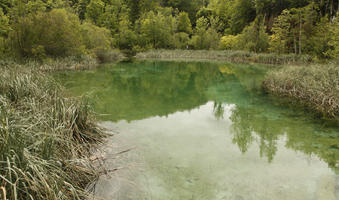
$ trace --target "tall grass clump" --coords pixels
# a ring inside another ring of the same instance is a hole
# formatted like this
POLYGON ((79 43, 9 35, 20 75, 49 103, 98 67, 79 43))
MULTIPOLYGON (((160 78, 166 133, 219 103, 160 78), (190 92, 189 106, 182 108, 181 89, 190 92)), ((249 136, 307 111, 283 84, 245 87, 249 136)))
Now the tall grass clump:
POLYGON ((89 106, 81 100, 72 98, 64 98, 62 94, 62 88, 52 79, 44 73, 12 63, 0 63, 0 78, 0 199, 20 200, 27 199, 41 200, 66 199, 83 199, 87 197, 86 186, 98 175, 91 163, 89 156, 92 147, 102 141, 104 135, 94 122, 92 112, 89 106))
POLYGON ((287 66, 283 67, 278 70, 272 71, 268 74, 263 84, 264 89, 270 93, 278 96, 289 97, 306 106, 312 110, 323 114, 326 118, 339 119, 339 66, 335 64, 329 64, 327 65, 294 66, 287 66))

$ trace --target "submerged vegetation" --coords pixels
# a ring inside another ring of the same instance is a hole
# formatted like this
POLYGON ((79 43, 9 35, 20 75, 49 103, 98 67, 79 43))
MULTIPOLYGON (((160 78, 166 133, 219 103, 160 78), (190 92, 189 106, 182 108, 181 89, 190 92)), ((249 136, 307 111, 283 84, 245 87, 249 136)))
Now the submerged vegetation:
POLYGON ((266 79, 263 84, 263 87, 270 93, 280 96, 290 97, 307 106, 311 109, 320 112, 326 117, 335 118, 339 121, 339 66, 335 64, 321 65, 301 66, 285 66, 278 70, 272 71, 268 74, 266 79))
POLYGON ((52 79, 48 75, 21 65, 8 64, 0 66, 0 159, 0 199, 11 199, 15 200, 32 199, 84 199, 88 194, 85 190, 86 186, 97 177, 98 173, 92 166, 89 153, 92 146, 102 141, 104 135, 94 122, 93 113, 85 101, 75 98, 64 98, 62 88, 52 79))

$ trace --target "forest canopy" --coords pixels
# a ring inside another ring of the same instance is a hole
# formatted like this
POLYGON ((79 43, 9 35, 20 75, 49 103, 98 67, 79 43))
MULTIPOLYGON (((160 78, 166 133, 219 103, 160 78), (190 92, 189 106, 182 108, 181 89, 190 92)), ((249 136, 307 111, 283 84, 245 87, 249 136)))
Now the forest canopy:
POLYGON ((113 49, 119 49, 123 52, 136 52, 151 49, 203 49, 226 50, 242 50, 256 52, 271 52, 281 54, 308 54, 318 59, 339 58, 339 23, 337 18, 338 8, 338 1, 332 0, 68 0, 0 0, 0 57, 9 57, 36 58, 74 56, 89 54, 98 57, 104 52, 113 49))

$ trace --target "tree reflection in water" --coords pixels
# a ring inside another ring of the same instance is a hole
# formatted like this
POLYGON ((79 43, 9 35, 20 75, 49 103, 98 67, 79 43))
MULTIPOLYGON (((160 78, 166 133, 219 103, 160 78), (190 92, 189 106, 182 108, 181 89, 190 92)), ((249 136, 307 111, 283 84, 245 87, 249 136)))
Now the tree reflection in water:
POLYGON ((278 143, 282 138, 286 140, 286 147, 303 152, 308 155, 316 155, 325 161, 333 169, 338 171, 339 165, 339 135, 337 127, 331 128, 322 127, 322 125, 311 120, 300 110, 287 109, 283 106, 275 105, 271 99, 261 92, 260 86, 267 67, 247 65, 235 65, 222 63, 200 62, 155 62, 144 61, 133 63, 121 63, 105 66, 95 71, 69 72, 55 74, 57 78, 69 89, 70 93, 80 95, 89 93, 95 108, 96 112, 109 115, 100 116, 100 120, 116 122, 122 120, 130 121, 144 119, 157 116, 167 116, 173 113, 195 109, 209 102, 214 102, 213 114, 218 121, 224 119, 225 106, 234 105, 230 119, 232 123, 231 128, 233 143, 237 145, 242 153, 246 153, 252 144, 256 143, 260 150, 259 154, 272 162, 278 151, 278 143))

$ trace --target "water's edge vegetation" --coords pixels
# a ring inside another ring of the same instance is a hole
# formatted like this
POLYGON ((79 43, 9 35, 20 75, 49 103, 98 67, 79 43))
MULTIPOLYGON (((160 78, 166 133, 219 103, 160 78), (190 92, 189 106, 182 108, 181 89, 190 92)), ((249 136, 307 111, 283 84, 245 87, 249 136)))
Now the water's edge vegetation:
POLYGON ((5 0, 0 2, 0 174, 0 198, 19 199, 81 199, 87 195, 84 189, 87 183, 97 176, 88 159, 90 147, 101 141, 103 134, 98 128, 91 108, 82 99, 66 98, 63 89, 46 73, 61 70, 83 70, 95 68, 101 63, 131 59, 205 60, 212 61, 216 60, 240 63, 260 63, 274 65, 283 65, 279 71, 269 73, 263 85, 266 91, 274 95, 292 97, 317 112, 324 113, 325 117, 338 118, 338 64, 330 65, 329 69, 325 64, 312 68, 283 67, 287 65, 307 65, 318 62, 327 62, 333 59, 339 59, 339 38, 338 1, 294 0, 271 1, 225 0, 129 0, 43 1, 5 0))
POLYGON ((335 119, 339 121, 339 66, 334 64, 322 65, 323 66, 313 65, 307 66, 284 66, 277 70, 274 70, 268 73, 264 82, 263 83, 263 88, 269 93, 277 96, 284 97, 297 101, 298 104, 304 105, 314 112, 320 113, 323 117, 335 119))
MULTIPOLYGON (((94 115, 90 107, 84 99, 74 98, 66 98, 62 87, 46 73, 58 70, 77 70, 94 68, 98 66, 98 61, 89 57, 78 58, 71 57, 62 59, 47 60, 43 62, 29 61, 22 64, 13 61, 5 60, 0 61, 1 72, 0 77, 0 139, 1 172, 0 181, 3 192, 0 196, 10 199, 23 199, 31 197, 35 199, 80 199, 89 195, 85 189, 89 183, 96 179, 99 173, 89 158, 91 148, 102 141, 105 135, 96 123, 94 115)), ((304 66, 310 61, 306 58, 300 58, 292 56, 279 56, 238 52, 210 51, 166 51, 139 53, 136 59, 164 59, 173 60, 182 59, 189 60, 194 59, 230 61, 237 62, 256 62, 270 64, 284 64, 267 74, 262 86, 267 92, 276 96, 282 96, 292 99, 318 113, 322 113, 324 117, 338 120, 339 108, 339 79, 339 68, 336 64, 304 66), (286 65, 299 63, 299 65, 286 65)))
POLYGON ((64 98, 63 88, 46 73, 35 69, 42 66, 29 62, 28 66, 12 63, 1 63, 0 68, 1 72, 0 77, 0 192, 0 199, 83 199, 89 195, 85 189, 87 185, 98 177, 98 172, 90 158, 90 150, 101 142, 105 135, 95 122, 94 114, 84 99, 74 98, 64 98))
POLYGON ((311 56, 305 55, 286 54, 264 53, 256 53, 247 51, 221 50, 167 50, 164 49, 160 50, 152 50, 138 53, 136 56, 137 59, 151 59, 174 60, 178 59, 189 60, 213 60, 226 61, 234 63, 248 63, 250 62, 264 64, 286 65, 289 64, 306 64, 310 63, 315 62, 311 56))
POLYGON ((276 69, 267 74, 262 86, 265 91, 277 97, 286 97, 283 101, 291 103, 293 99, 293 104, 304 106, 314 113, 322 118, 338 120, 339 114, 339 66, 337 60, 328 60, 327 63, 318 63, 309 56, 305 55, 285 54, 280 54, 254 53, 242 51, 228 51, 194 50, 160 50, 156 51, 148 51, 137 54, 136 59, 177 60, 207 60, 212 61, 214 60, 238 63, 256 63, 274 65, 280 65, 276 69))

